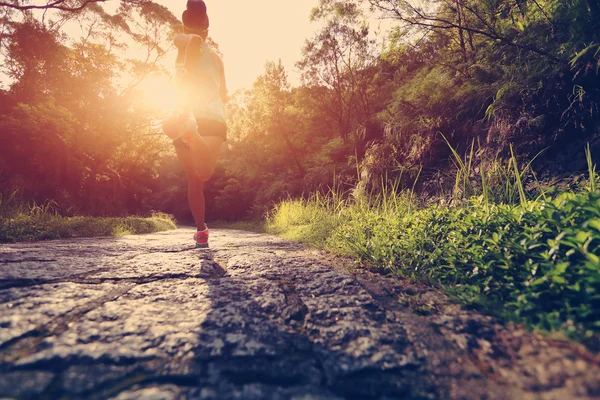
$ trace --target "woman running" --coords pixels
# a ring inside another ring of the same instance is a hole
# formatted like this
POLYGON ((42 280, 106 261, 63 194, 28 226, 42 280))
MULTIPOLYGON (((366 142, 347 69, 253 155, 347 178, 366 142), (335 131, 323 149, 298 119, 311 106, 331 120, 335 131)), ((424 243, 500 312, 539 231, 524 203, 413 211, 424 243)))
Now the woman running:
POLYGON ((205 211, 204 184, 213 173, 221 147, 226 139, 227 132, 224 102, 226 101, 226 88, 223 62, 213 49, 205 43, 208 35, 209 21, 205 2, 201 0, 188 0, 186 8, 182 16, 184 32, 175 38, 175 44, 178 50, 176 65, 176 74, 180 98, 178 112, 163 123, 163 132, 173 139, 178 158, 186 172, 188 184, 188 201, 197 226, 197 231, 194 237, 197 247, 208 247, 208 229, 205 223, 205 211))

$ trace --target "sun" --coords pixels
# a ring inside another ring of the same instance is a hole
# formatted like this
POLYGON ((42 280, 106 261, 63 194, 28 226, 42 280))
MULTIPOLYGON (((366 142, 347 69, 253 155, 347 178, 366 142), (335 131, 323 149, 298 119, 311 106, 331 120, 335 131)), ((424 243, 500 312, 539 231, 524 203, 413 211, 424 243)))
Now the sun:
POLYGON ((162 114, 166 114, 176 109, 178 98, 175 82, 174 80, 165 75, 155 75, 146 78, 138 86, 139 100, 144 107, 162 114))

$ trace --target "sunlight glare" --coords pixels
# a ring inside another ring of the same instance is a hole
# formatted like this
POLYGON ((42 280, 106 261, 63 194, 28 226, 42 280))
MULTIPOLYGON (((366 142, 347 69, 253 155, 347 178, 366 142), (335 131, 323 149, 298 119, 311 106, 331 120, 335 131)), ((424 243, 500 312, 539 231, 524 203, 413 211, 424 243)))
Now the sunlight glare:
POLYGON ((178 98, 176 88, 175 81, 164 75, 156 76, 157 75, 146 78, 139 86, 140 100, 143 106, 159 111, 161 114, 173 111, 176 107, 177 100, 178 98))

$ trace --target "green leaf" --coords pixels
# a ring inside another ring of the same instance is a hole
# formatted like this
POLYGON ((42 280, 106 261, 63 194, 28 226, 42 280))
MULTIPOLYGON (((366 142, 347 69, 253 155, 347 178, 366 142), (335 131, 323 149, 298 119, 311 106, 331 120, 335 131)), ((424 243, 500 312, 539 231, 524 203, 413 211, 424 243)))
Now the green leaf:
POLYGON ((600 231, 600 219, 593 219, 587 222, 588 227, 589 226, 599 231, 600 231))
POLYGON ((539 278, 531 282, 530 286, 537 286, 547 281, 547 277, 544 276, 544 277, 539 278))
POLYGON ((566 282, 564 278, 560 276, 552 276, 552 281, 556 283, 563 284, 567 283, 566 282))
POLYGON ((557 264, 555 268, 554 269, 554 273, 558 275, 563 275, 569 265, 569 263, 567 262, 563 262, 558 264, 557 264))
POLYGON ((575 239, 576 241, 580 243, 585 243, 591 235, 591 232, 581 231, 580 231, 576 234, 575 239))
POLYGON ((587 252, 586 257, 595 264, 598 265, 600 265, 600 257, 592 253, 588 253, 587 252))

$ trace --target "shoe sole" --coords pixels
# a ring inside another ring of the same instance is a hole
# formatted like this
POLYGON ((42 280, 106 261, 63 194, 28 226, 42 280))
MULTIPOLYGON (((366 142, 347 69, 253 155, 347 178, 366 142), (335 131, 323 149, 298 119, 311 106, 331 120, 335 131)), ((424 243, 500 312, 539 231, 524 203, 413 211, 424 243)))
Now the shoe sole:
POLYGON ((208 243, 203 244, 199 243, 196 243, 196 248, 206 248, 210 247, 208 245, 208 243))

